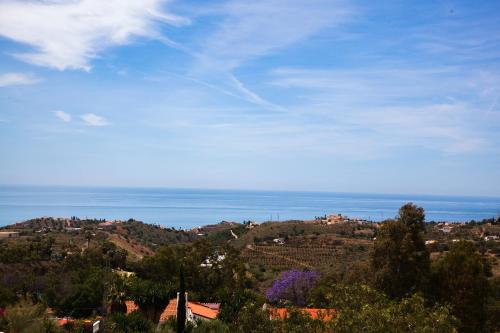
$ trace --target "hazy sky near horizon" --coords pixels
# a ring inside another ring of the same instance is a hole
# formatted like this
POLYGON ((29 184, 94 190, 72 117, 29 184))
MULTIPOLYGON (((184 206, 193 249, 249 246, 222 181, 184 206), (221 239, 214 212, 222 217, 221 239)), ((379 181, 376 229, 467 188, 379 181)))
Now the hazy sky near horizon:
POLYGON ((90 0, 3 0, 0 9, 0 184, 148 186, 177 187, 481 195, 500 196, 500 1, 388 1, 294 0, 240 1, 90 0))

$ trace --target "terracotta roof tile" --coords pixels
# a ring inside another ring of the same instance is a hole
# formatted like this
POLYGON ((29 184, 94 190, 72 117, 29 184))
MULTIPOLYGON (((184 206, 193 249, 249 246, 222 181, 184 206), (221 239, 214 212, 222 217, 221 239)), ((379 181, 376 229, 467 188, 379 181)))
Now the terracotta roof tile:
POLYGON ((160 317, 160 321, 164 321, 168 319, 170 317, 176 317, 177 311, 177 299, 175 298, 173 299, 171 299, 164 311, 162 313, 160 317))
POLYGON ((134 301, 125 301, 126 311, 127 315, 128 314, 139 309, 139 308, 135 303, 134 301))
POLYGON ((199 316, 210 319, 214 319, 218 316, 219 310, 216 310, 206 306, 201 303, 193 302, 188 302, 188 306, 191 310, 193 314, 199 316))
MULTIPOLYGON (((203 304, 205 303, 192 302, 188 301, 188 307, 194 315, 202 317, 209 319, 215 319, 219 312, 220 304, 216 303, 211 303, 203 304)), ((171 299, 169 303, 163 312, 160 317, 160 321, 164 321, 171 317, 176 317, 177 311, 177 298, 171 299)))

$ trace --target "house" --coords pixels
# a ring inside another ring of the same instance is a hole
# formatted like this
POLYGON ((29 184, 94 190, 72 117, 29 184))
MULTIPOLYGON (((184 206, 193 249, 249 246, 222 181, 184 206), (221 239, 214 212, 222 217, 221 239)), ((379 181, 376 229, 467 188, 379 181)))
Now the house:
POLYGON ((200 267, 208 267, 208 268, 212 267, 215 263, 219 263, 225 260, 225 254, 217 254, 217 256, 215 259, 211 258, 208 258, 200 264, 200 267))
POLYGON ((251 229, 259 225, 258 224, 258 223, 254 221, 248 221, 246 224, 246 228, 249 229, 251 229))
POLYGON ((339 214, 335 215, 330 215, 323 219, 322 222, 328 224, 328 225, 333 224, 348 222, 350 220, 346 217, 342 216, 342 214, 339 214))
POLYGON ((18 238, 19 236, 19 232, 7 232, 9 231, 3 232, 4 231, 0 232, 0 239, 13 238, 18 238))
MULTIPOLYGON (((328 321, 332 320, 336 313, 336 309, 312 308, 299 308, 296 310, 305 315, 309 316, 313 319, 320 319, 323 321, 328 321)), ((288 317, 290 310, 286 308, 269 308, 269 315, 271 320, 282 320, 288 317)))
POLYGON ((278 245, 284 245, 285 243, 285 239, 283 238, 277 238, 273 239, 273 242, 278 245))
POLYGON ((454 229, 450 226, 445 226, 440 229, 439 230, 444 233, 449 233, 454 229))
POLYGON ((119 269, 113 269, 113 272, 124 278, 128 278, 135 275, 135 272, 126 271, 119 269))
MULTIPOLYGON (((194 322, 198 320, 215 320, 220 310, 220 303, 203 303, 197 302, 187 301, 186 312, 186 317, 187 321, 194 322)), ((165 310, 163 312, 160 317, 160 323, 167 321, 171 317, 176 317, 177 313, 177 307, 178 303, 179 295, 175 299, 171 299, 165 310)))

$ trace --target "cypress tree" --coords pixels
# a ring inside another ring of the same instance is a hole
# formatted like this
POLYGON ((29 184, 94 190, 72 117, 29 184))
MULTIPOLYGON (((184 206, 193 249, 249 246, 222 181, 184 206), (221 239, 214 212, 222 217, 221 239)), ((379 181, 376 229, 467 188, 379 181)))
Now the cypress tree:
POLYGON ((180 275, 179 280, 180 284, 178 301, 177 306, 177 333, 184 333, 185 331, 186 315, 186 295, 184 279, 183 267, 181 265, 180 271, 180 275))

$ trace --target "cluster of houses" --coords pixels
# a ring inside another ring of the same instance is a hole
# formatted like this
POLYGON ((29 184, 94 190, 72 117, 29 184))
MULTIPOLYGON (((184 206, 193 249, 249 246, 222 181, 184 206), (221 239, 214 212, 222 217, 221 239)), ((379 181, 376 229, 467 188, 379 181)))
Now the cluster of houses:
MULTIPOLYGON (((195 323, 199 320, 215 320, 220 310, 220 303, 207 303, 195 302, 187 300, 187 293, 185 296, 187 301, 185 302, 186 306, 186 320, 190 322, 195 323)), ((176 318, 177 314, 179 299, 179 293, 177 293, 177 297, 170 300, 166 307, 162 312, 160 316, 159 322, 160 326, 171 318, 176 318)), ((125 301, 126 309, 126 313, 129 314, 133 312, 138 310, 140 308, 132 301, 125 301)))
MULTIPOLYGON (((185 294, 186 300, 185 304, 186 308, 186 320, 194 324, 199 321, 210 320, 216 319, 220 311, 221 306, 220 303, 206 303, 190 301, 189 302, 187 293, 185 294)), ((308 308, 300 308, 296 310, 315 319, 320 319, 326 321, 330 321, 336 314, 336 309, 308 308)), ((176 318, 178 309, 179 299, 179 293, 177 293, 177 297, 170 300, 168 304, 161 314, 159 321, 159 325, 163 324, 171 318, 176 318)), ((270 319, 275 320, 281 320, 287 318, 290 313, 288 308, 278 308, 270 307, 264 303, 263 310, 269 310, 270 319)), ((125 301, 126 313, 129 314, 139 309, 137 305, 132 301, 125 301)))
POLYGON ((322 224, 330 225, 334 224, 349 223, 356 223, 360 224, 366 222, 370 222, 367 220, 357 218, 353 218, 340 214, 330 214, 332 215, 327 215, 320 217, 316 217, 314 221, 316 222, 318 221, 322 224))

